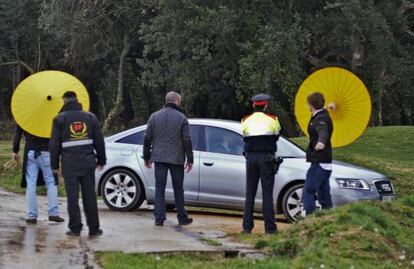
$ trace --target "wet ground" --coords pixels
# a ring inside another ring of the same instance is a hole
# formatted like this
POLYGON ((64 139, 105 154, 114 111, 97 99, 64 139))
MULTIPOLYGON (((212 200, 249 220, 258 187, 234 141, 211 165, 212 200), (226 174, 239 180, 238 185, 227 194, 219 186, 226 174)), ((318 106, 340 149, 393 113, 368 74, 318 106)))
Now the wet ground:
MULTIPOLYGON (((227 234, 238 233, 241 228, 241 215, 236 213, 227 214, 207 212, 191 209, 190 214, 194 219, 194 223, 189 226, 178 226, 174 212, 168 213, 167 220, 162 228, 154 226, 151 207, 144 205, 136 212, 118 212, 110 211, 103 203, 99 203, 100 222, 105 235, 97 238, 89 238, 87 229, 83 230, 81 237, 69 237, 65 235, 67 224, 66 204, 65 199, 60 199, 61 216, 66 219, 64 223, 52 223, 47 220, 47 210, 46 197, 38 197, 39 215, 38 224, 26 224, 24 220, 25 214, 25 207, 24 196, 13 194, 0 189, 0 268, 99 268, 94 259, 93 252, 98 251, 122 251, 127 253, 150 252, 195 251, 251 251, 250 247, 233 241, 227 234), (202 240, 204 238, 218 240, 221 246, 212 246, 202 240)), ((256 220, 255 232, 263 233, 263 222, 256 220)), ((279 229, 285 229, 288 224, 278 223, 279 229)))

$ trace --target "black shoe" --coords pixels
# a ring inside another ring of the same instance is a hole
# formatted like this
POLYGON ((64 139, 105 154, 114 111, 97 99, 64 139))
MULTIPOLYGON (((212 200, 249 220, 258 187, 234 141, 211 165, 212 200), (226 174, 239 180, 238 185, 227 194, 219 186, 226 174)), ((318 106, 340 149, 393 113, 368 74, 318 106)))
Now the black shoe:
POLYGON ((179 225, 188 225, 192 223, 193 221, 193 219, 188 217, 186 219, 179 221, 179 225))
POLYGON ((243 234, 251 234, 251 230, 244 230, 240 233, 243 234))
POLYGON ((163 226, 163 221, 155 221, 155 226, 163 226))
POLYGON ((37 223, 37 219, 26 219, 26 221, 25 219, 26 223, 31 224, 36 224, 37 223))
POLYGON ((71 236, 80 236, 80 232, 77 232, 69 230, 69 231, 66 232, 66 235, 71 236))
POLYGON ((103 231, 100 229, 99 229, 95 231, 90 231, 89 234, 89 236, 99 236, 103 234, 103 231))
POLYGON ((275 230, 271 231, 265 231, 265 234, 269 234, 270 235, 279 233, 278 232, 278 230, 275 230))
POLYGON ((49 221, 56 222, 64 222, 64 219, 59 216, 49 216, 49 221))

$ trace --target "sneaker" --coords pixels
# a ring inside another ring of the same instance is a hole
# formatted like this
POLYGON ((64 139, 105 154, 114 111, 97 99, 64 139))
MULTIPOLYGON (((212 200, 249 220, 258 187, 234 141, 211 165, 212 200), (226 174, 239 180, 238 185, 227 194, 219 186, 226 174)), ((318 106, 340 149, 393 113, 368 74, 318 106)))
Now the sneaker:
POLYGON ((59 216, 49 216, 49 221, 56 222, 64 222, 64 219, 59 216))
POLYGON ((25 219, 26 223, 31 224, 36 224, 37 223, 37 219, 26 219, 26 221, 25 219))
POLYGON ((80 236, 80 232, 77 232, 70 230, 66 232, 66 235, 71 236, 80 236))
POLYGON ((89 236, 99 236, 103 234, 103 231, 101 229, 97 229, 99 230, 91 231, 89 232, 89 236))
POLYGON ((179 225, 188 225, 192 223, 193 221, 193 219, 188 217, 186 219, 179 221, 179 225))

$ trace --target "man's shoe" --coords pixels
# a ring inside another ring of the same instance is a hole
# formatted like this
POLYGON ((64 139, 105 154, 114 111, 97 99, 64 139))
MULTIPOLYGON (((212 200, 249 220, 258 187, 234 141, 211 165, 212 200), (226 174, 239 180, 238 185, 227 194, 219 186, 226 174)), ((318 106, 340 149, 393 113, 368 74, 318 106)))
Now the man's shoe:
POLYGON ((163 226, 163 221, 155 221, 155 226, 163 226))
POLYGON ((251 230, 244 230, 240 233, 243 234, 251 234, 251 230))
POLYGON ((80 236, 80 232, 77 232, 69 230, 69 231, 66 232, 66 235, 71 236, 80 236))
POLYGON ((265 231, 265 234, 269 234, 270 235, 279 233, 278 232, 278 230, 273 230, 275 231, 265 231))
POLYGON ((89 236, 99 236, 103 234, 103 231, 100 229, 99 229, 95 231, 90 231, 89 234, 89 236))
POLYGON ((188 225, 192 223, 193 221, 193 219, 188 217, 186 219, 179 221, 179 225, 188 225))
POLYGON ((26 223, 31 224, 36 224, 37 223, 37 219, 26 219, 26 223))
POLYGON ((64 219, 59 216, 49 216, 49 221, 56 222, 64 222, 64 219))

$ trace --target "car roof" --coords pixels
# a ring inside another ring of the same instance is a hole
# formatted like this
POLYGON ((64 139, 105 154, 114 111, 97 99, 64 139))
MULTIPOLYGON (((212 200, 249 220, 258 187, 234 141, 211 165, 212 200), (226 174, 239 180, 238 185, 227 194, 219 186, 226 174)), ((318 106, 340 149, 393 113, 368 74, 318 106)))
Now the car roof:
MULTIPOLYGON (((242 131, 240 122, 232 120, 219 119, 199 118, 190 118, 188 123, 195 125, 206 125, 218 127, 223 127, 234 131, 241 134, 242 131)), ((141 125, 124 131, 113 135, 106 138, 106 142, 111 142, 140 130, 142 130, 146 128, 146 123, 145 125, 141 125)))

